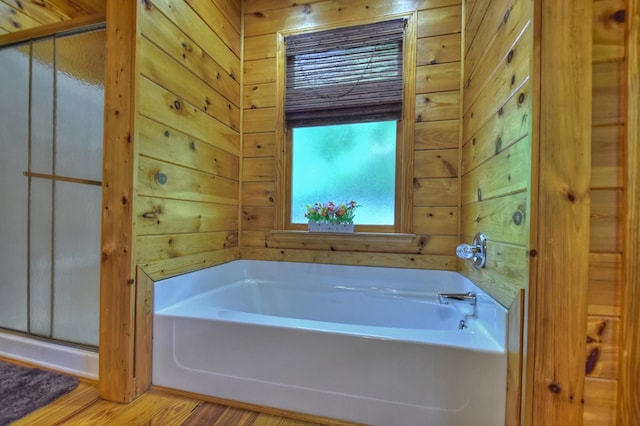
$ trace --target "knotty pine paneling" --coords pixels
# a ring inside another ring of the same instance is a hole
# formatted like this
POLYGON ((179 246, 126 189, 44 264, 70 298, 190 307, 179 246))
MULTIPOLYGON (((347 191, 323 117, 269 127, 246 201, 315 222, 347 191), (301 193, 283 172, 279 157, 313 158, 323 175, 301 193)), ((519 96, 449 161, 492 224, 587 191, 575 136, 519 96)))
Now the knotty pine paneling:
POLYGON ((471 138, 464 146, 462 150, 462 172, 465 173, 477 167, 520 140, 529 135, 531 124, 531 108, 529 102, 520 102, 520 94, 524 95, 526 99, 530 99, 530 85, 529 80, 501 106, 471 138))
POLYGON ((531 21, 533 11, 529 2, 521 0, 476 1, 472 9, 465 9, 466 17, 464 60, 461 172, 462 177, 461 198, 461 236, 469 243, 476 232, 484 232, 490 242, 487 268, 478 271, 462 260, 460 267, 466 275, 505 306, 510 306, 520 290, 528 288, 528 261, 527 257, 530 223, 531 149, 532 108, 529 85, 533 47, 531 21), (513 263, 504 262, 509 257, 513 263))
POLYGON ((460 62, 461 58, 460 46, 461 40, 461 33, 455 33, 453 34, 446 34, 438 36, 419 38, 417 41, 417 66, 436 64, 441 64, 454 62, 460 62))
POLYGON ((191 201, 178 200, 140 196, 136 204, 136 232, 137 236, 148 235, 157 235, 177 233, 211 232, 218 231, 232 231, 237 229, 237 223, 238 219, 237 206, 191 201))
POLYGON ((327 262, 451 269, 458 237, 458 204, 459 132, 461 56, 460 51, 462 2, 458 0, 402 0, 391 3, 383 0, 338 2, 320 0, 299 4, 285 0, 248 0, 244 2, 245 24, 243 99, 242 194, 241 199, 242 213, 240 241, 242 258, 301 260, 327 262), (370 239, 344 238, 330 243, 299 232, 295 238, 281 238, 271 232, 278 222, 277 207, 284 201, 277 198, 277 185, 282 176, 278 153, 282 145, 282 98, 278 88, 284 76, 278 73, 278 41, 281 34, 315 28, 335 27, 412 14, 417 24, 415 39, 406 43, 416 49, 415 69, 405 87, 414 88, 409 97, 415 97, 415 116, 412 105, 407 107, 415 129, 407 140, 415 140, 408 169, 412 169, 413 186, 411 193, 401 195, 412 202, 407 206, 415 234, 413 242, 379 243, 370 239))
POLYGON ((458 203, 459 191, 458 178, 415 178, 413 190, 414 205, 419 206, 456 206, 458 203))
POLYGON ((136 261, 153 280, 198 269, 237 257, 240 193, 240 120, 242 104, 240 94, 241 62, 241 17, 238 4, 225 0, 172 2, 168 0, 151 0, 140 9, 139 23, 141 35, 138 48, 138 103, 137 136, 138 140, 136 218, 136 261))
MULTIPOLYGON (((186 34, 202 49, 210 55, 225 71, 230 76, 235 79, 240 79, 240 65, 239 56, 233 52, 239 50, 239 45, 231 49, 227 46, 239 43, 239 37, 234 37, 235 41, 233 40, 225 39, 225 34, 220 32, 220 28, 227 26, 228 22, 226 18, 220 17, 220 22, 209 22, 199 15, 197 11, 187 4, 179 4, 178 6, 170 0, 156 0, 151 2, 152 7, 145 7, 145 10, 156 8, 162 12, 174 25, 186 34)), ((214 7, 219 4, 218 0, 214 0, 209 7, 214 7)))
POLYGON ((488 238, 486 267, 478 270, 468 261, 458 260, 458 270, 509 310, 508 343, 506 425, 518 425, 523 408, 521 404, 523 392, 525 355, 522 349, 527 336, 524 330, 529 273, 529 241, 531 221, 532 105, 530 82, 532 67, 533 40, 531 24, 533 12, 530 2, 519 0, 476 0, 465 4, 464 65, 462 104, 460 169, 461 182, 460 197, 460 234, 463 242, 470 243, 476 233, 483 232, 488 238))
POLYGON ((459 120, 445 120, 441 121, 432 121, 417 123, 415 127, 414 148, 417 150, 451 148, 457 148, 459 143, 459 129, 460 127, 459 120))
MULTIPOLYGON (((465 81, 477 66, 479 62, 483 62, 485 52, 493 42, 502 44, 503 50, 506 54, 508 41, 516 38, 511 35, 512 33, 519 34, 525 27, 530 18, 531 2, 527 0, 495 0, 482 2, 484 7, 474 10, 474 13, 483 14, 478 30, 471 39, 466 39, 465 56, 465 81)), ((473 22, 472 18, 469 22, 473 22)))
POLYGON ((593 38, 592 55, 593 87, 591 157, 591 209, 590 224, 587 343, 584 421, 585 426, 618 424, 618 414, 616 410, 616 393, 618 388, 619 364, 623 349, 619 342, 620 322, 623 311, 623 296, 626 284, 623 279, 624 237, 623 233, 624 201, 623 194, 626 188, 624 161, 626 104, 625 50, 628 0, 599 0, 593 2, 593 38))
POLYGON ((195 138, 187 134, 143 116, 139 116, 138 120, 139 152, 146 157, 153 158, 164 162, 178 165, 202 172, 232 180, 237 179, 239 172, 239 157, 226 151, 195 138))
POLYGON ((170 57, 179 62, 186 68, 220 93, 227 99, 237 106, 240 94, 240 84, 232 74, 216 61, 215 55, 202 47, 181 28, 177 26, 156 7, 146 8, 139 18, 141 30, 145 38, 158 46, 170 57))
POLYGON ((181 98, 195 106, 230 129, 239 131, 240 125, 240 111, 239 107, 227 99, 220 93, 192 73, 185 73, 179 80, 173 77, 180 74, 185 69, 180 63, 167 56, 164 52, 149 41, 142 37, 139 55, 139 66, 142 74, 149 79, 160 84, 169 92, 180 94, 181 98))
POLYGON ((616 425, 616 403, 618 391, 618 385, 617 380, 605 379, 599 379, 589 377, 585 379, 584 394, 584 407, 583 426, 599 426, 616 425))
POLYGON ((450 255, 434 255, 424 256, 417 254, 392 253, 380 251, 376 252, 363 252, 328 250, 308 250, 285 248, 273 249, 269 247, 245 247, 241 250, 243 258, 279 261, 303 262, 354 265, 393 265, 393 267, 444 270, 455 270, 456 258, 450 255), (365 258, 367 263, 362 263, 365 258))
POLYGON ((624 103, 624 86, 625 82, 624 75, 624 61, 620 60, 609 62, 593 63, 593 92, 592 125, 597 126, 620 124, 624 121, 625 108, 624 103))
POLYGON ((141 92, 145 95, 140 97, 138 108, 138 114, 153 119, 194 137, 198 139, 206 141, 215 146, 236 155, 239 155, 239 133, 232 129, 181 97, 167 90, 157 83, 141 76, 138 83, 141 92))
POLYGON ((167 235, 165 234, 161 235, 139 236, 136 242, 137 250, 137 261, 141 264, 201 253, 209 251, 237 247, 238 236, 236 231, 219 231, 214 232, 178 233, 167 235))
POLYGON ((623 280, 622 275, 622 257, 620 254, 600 253, 590 253, 589 262, 588 312, 592 316, 601 316, 620 317, 622 310, 623 280))
MULTIPOLYGON (((531 143, 529 137, 522 139, 465 174, 461 192, 462 207, 470 203, 502 197, 516 192, 529 191, 530 179, 531 143)), ((524 219, 528 220, 526 214, 524 219)))
POLYGON ((627 2, 624 0, 599 0, 593 2, 594 14, 593 51, 593 63, 617 61, 624 58, 625 54, 625 29, 627 2))

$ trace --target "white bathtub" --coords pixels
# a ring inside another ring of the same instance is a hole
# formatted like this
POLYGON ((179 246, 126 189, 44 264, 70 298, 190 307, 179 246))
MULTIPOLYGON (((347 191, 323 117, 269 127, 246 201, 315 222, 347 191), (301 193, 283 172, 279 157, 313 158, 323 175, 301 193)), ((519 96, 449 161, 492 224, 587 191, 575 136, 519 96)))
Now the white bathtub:
POLYGON ((260 261, 236 261, 157 282, 154 291, 153 384, 228 399, 332 418, 377 425, 445 426, 450 425, 503 425, 506 389, 505 310, 464 277, 456 272, 260 261), (474 309, 465 304, 438 305, 437 292, 474 292, 478 294, 477 319, 468 319, 468 328, 459 330, 459 322, 474 309))

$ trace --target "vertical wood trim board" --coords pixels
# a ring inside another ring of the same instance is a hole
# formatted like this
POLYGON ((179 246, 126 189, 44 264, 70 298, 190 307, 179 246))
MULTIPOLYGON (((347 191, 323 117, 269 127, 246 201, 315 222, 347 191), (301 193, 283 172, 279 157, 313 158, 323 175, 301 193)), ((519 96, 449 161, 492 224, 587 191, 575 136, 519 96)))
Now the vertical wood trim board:
POLYGON ((153 318, 153 288, 154 282, 140 267, 136 267, 135 333, 134 340, 135 344, 134 351, 134 363, 135 395, 139 395, 147 391, 151 387, 152 371, 152 336, 153 326, 152 322, 153 318))
POLYGON ((629 0, 626 53, 627 59, 627 89, 626 169, 627 180, 626 213, 626 236, 624 269, 626 289, 622 326, 623 335, 622 344, 621 364, 618 394, 618 424, 628 426, 640 424, 640 265, 638 259, 640 255, 640 188, 640 111, 640 0, 629 0))
POLYGON ((507 340, 506 344, 507 356, 507 389, 505 423, 506 426, 516 426, 520 425, 522 412, 521 405, 523 392, 522 391, 523 348, 525 305, 525 290, 521 289, 519 294, 513 302, 508 311, 507 318, 507 340))
POLYGON ((135 162, 134 130, 136 71, 137 10, 138 2, 125 3, 109 0, 107 4, 105 75, 105 111, 103 165, 102 226, 100 296, 100 335, 99 392, 101 398, 117 402, 129 402, 135 397, 134 363, 134 349, 135 277, 132 262, 134 238, 133 229, 133 193, 135 162))
POLYGON ((530 283, 532 295, 529 304, 529 347, 528 368, 532 368, 531 381, 527 386, 532 386, 528 423, 536 425, 549 424, 582 425, 583 416, 586 334, 590 209, 591 124, 591 78, 592 2, 540 0, 534 19, 539 27, 539 75, 534 75, 534 80, 539 82, 540 98, 535 126, 539 133, 539 177, 538 204, 531 209, 537 213, 537 241, 531 241, 537 253, 536 280, 530 283))

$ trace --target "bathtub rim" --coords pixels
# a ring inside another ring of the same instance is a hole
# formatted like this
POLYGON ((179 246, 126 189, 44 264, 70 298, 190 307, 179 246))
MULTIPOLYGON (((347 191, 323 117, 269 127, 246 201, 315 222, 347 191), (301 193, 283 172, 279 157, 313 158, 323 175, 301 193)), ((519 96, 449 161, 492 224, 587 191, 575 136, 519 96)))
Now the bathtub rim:
MULTIPOLYGON (((506 320, 507 310, 467 278, 456 271, 430 270, 381 266, 343 265, 302 262, 238 259, 196 271, 167 278, 154 282, 154 315, 168 315, 168 309, 190 297, 196 297, 214 289, 208 280, 215 274, 227 285, 240 281, 264 281, 264 275, 257 275, 257 271, 273 273, 281 273, 281 267, 286 266, 299 270, 323 270, 337 268, 356 274, 365 268, 379 276, 386 274, 405 274, 409 276, 417 276, 426 273, 444 283, 437 286, 442 291, 441 285, 453 285, 446 291, 475 291, 478 296, 478 309, 489 309, 489 316, 496 317, 488 321, 481 318, 469 320, 470 327, 466 330, 430 330, 419 337, 409 338, 406 332, 392 332, 393 337, 384 334, 390 330, 409 330, 416 334, 414 329, 393 329, 385 327, 376 327, 301 319, 290 319, 286 317, 278 317, 225 309, 216 309, 208 318, 215 321, 248 322, 252 324, 276 327, 302 329, 319 332, 334 332, 352 335, 362 335, 369 338, 388 339, 397 339, 408 342, 449 346, 489 352, 504 352, 506 348, 506 320), (217 314, 222 311, 226 311, 223 315, 231 313, 236 319, 224 318, 217 314), (454 340, 450 335, 455 332, 454 340), (169 291, 171 284, 178 284, 172 287, 169 291), (332 329, 326 328, 327 323, 332 329)), ((463 318, 467 306, 456 306, 463 318)), ((172 316, 196 317, 192 315, 173 312, 172 316)), ((435 288, 433 282, 422 283, 420 285, 431 286, 435 288)))

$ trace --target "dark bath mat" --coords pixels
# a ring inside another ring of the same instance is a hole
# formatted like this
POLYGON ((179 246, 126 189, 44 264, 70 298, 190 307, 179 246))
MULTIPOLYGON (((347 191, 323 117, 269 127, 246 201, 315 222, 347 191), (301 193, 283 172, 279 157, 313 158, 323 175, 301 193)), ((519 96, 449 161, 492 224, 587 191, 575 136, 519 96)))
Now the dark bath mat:
POLYGON ((77 387, 79 380, 75 377, 36 368, 30 368, 0 361, 0 426, 6 425, 25 416, 31 412, 46 405, 57 398, 77 387))

